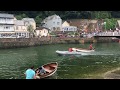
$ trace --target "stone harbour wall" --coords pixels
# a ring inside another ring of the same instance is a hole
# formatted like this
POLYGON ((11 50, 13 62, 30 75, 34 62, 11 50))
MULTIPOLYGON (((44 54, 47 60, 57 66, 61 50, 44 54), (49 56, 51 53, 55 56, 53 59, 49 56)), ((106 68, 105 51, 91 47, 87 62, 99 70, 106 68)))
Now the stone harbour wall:
POLYGON ((87 38, 73 37, 75 38, 71 37, 66 38, 54 37, 43 37, 41 38, 1 38, 0 41, 0 48, 13 48, 22 47, 37 46, 41 45, 56 44, 64 44, 77 43, 75 44, 82 43, 90 43, 105 42, 112 42, 114 41, 110 38, 96 38, 98 39, 94 38, 87 38))

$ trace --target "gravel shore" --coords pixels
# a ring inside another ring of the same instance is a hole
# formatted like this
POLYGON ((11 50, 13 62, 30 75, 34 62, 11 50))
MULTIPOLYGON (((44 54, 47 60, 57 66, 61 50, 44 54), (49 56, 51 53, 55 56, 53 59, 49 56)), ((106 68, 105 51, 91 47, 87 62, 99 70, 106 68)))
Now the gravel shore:
POLYGON ((120 73, 115 73, 117 72, 115 71, 120 72, 120 68, 115 68, 117 69, 114 69, 105 73, 104 73, 103 77, 105 78, 103 79, 120 79, 120 73))

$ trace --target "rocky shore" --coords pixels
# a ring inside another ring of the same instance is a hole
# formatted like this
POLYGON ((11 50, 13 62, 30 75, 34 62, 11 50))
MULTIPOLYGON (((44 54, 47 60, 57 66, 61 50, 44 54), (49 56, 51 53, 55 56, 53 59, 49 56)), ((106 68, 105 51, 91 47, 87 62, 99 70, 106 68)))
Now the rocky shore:
POLYGON ((115 69, 114 69, 105 73, 104 73, 103 77, 105 78, 103 79, 120 79, 120 67, 115 69))

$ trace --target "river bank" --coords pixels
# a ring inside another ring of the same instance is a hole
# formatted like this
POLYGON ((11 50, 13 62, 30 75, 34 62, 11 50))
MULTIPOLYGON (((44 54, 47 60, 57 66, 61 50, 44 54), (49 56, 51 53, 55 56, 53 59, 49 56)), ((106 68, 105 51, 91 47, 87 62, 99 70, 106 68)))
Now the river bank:
POLYGON ((89 78, 84 78, 87 79, 120 79, 120 67, 117 68, 113 69, 108 71, 104 73, 101 73, 93 75, 87 75, 89 76, 93 76, 89 78))
POLYGON ((103 77, 105 78, 103 79, 120 79, 120 67, 109 71, 105 73, 104 73, 103 77))
POLYGON ((40 38, 1 38, 0 41, 0 48, 14 48, 23 47, 38 46, 42 45, 57 44, 74 44, 72 43, 76 44, 91 43, 95 43, 99 42, 97 43, 110 42, 118 42, 118 40, 114 40, 111 38, 110 37, 96 38, 92 37, 94 38, 87 38, 73 37, 67 37, 63 38, 57 37, 44 37, 40 38))

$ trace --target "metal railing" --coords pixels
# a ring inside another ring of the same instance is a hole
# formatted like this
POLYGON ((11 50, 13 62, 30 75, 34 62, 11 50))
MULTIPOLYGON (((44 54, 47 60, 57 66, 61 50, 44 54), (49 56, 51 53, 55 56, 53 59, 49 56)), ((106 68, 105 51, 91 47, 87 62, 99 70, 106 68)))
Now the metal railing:
POLYGON ((102 33, 97 33, 93 35, 95 36, 120 36, 120 32, 100 32, 102 33))

